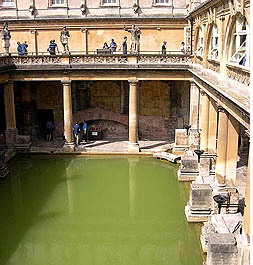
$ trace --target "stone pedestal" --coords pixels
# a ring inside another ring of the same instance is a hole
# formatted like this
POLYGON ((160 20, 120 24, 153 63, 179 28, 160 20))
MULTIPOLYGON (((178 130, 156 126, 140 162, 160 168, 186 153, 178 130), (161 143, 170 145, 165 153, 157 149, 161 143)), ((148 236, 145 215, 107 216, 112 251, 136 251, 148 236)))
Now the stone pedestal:
POLYGON ((65 142, 63 146, 63 151, 66 152, 74 152, 75 151, 75 147, 74 142, 70 143, 65 142))
POLYGON ((6 162, 5 155, 5 151, 0 151, 0 178, 5 178, 9 173, 9 169, 6 162))
POLYGON ((207 260, 206 264, 209 265, 219 265, 238 264, 238 253, 237 244, 235 238, 233 234, 223 234, 213 233, 209 235, 208 240, 208 245, 207 260))
POLYGON ((207 221, 211 213, 212 203, 213 205, 212 194, 212 189, 210 185, 208 184, 193 184, 195 183, 191 184, 190 193, 190 200, 185 208, 185 212, 187 219, 188 222, 202 222, 207 221))
POLYGON ((189 146, 189 150, 193 151, 197 149, 200 149, 200 134, 199 129, 190 129, 189 132, 188 140, 189 146))
POLYGON ((18 135, 17 134, 16 141, 16 142, 14 146, 15 150, 20 152, 29 151, 31 147, 31 138, 30 136, 18 135))
POLYGON ((211 167, 211 159, 207 157, 202 157, 200 158, 199 171, 199 175, 204 177, 208 177, 210 173, 211 167))
POLYGON ((199 175, 199 171, 198 160, 197 156, 191 156, 185 155, 181 157, 181 164, 178 171, 178 180, 181 181, 191 181, 195 180, 198 175, 199 175))
POLYGON ((14 146, 16 142, 17 134, 17 129, 13 128, 14 129, 6 129, 5 132, 6 144, 8 148, 14 148, 14 146))
POLYGON ((231 215, 227 214, 217 214, 210 217, 210 218, 211 219, 206 222, 204 222, 204 224, 201 229, 201 236, 200 238, 203 251, 206 252, 208 251, 208 238, 210 234, 215 233, 229 234, 240 235, 240 230, 242 221, 242 217, 241 213, 231 215))
POLYGON ((175 132, 175 145, 173 149, 173 153, 178 154, 184 154, 185 151, 189 150, 189 136, 187 134, 187 130, 185 129, 176 129, 175 132))

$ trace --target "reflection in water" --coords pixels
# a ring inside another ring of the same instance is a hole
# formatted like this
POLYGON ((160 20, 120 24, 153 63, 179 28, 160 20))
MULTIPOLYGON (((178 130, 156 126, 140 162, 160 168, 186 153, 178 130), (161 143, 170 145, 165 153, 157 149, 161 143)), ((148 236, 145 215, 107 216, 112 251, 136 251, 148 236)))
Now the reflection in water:
POLYGON ((150 158, 112 158, 108 159, 100 158, 33 157, 25 156, 14 160, 10 165, 11 175, 8 181, 0 182, 0 208, 1 212, 0 227, 0 265, 37 265, 46 264, 53 265, 78 264, 93 265, 175 265, 198 265, 202 263, 201 252, 194 225, 188 225, 184 215, 184 207, 187 197, 186 185, 179 188, 176 176, 176 167, 150 158))

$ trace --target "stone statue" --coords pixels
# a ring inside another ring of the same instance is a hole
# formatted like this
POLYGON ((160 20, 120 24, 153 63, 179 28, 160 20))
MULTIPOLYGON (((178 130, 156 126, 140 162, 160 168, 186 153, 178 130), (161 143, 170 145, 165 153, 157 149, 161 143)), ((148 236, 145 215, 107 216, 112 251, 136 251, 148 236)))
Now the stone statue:
POLYGON ((66 27, 65 25, 62 29, 60 37, 60 40, 62 44, 64 49, 64 53, 69 53, 68 39, 70 36, 69 32, 66 28, 66 27))
POLYGON ((8 28, 8 23, 6 22, 4 22, 3 28, 1 32, 2 41, 2 45, 5 51, 5 54, 9 54, 10 41, 11 37, 10 32, 8 28))
POLYGON ((139 28, 134 26, 133 24, 131 29, 127 29, 124 24, 124 30, 131 33, 130 48, 130 53, 134 54, 139 52, 139 45, 140 35, 141 33, 139 28))

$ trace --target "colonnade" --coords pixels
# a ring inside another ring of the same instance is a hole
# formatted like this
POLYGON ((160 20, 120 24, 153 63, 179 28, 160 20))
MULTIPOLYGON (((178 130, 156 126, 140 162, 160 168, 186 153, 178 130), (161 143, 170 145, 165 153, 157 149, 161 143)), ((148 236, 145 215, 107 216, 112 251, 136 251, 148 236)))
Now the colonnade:
MULTIPOLYGON (((129 137, 128 152, 139 152, 138 135, 138 80, 134 79, 129 81, 129 137)), ((5 113, 6 119, 6 143, 9 148, 13 148, 16 141, 17 132, 16 125, 15 108, 14 89, 12 80, 4 84, 5 113)), ((64 151, 74 151, 74 147, 73 128, 72 130, 73 122, 72 108, 71 85, 71 80, 67 79, 61 80, 63 88, 63 101, 64 123, 64 129, 65 137, 66 141, 64 145, 64 151)))
POLYGON ((223 108, 218 104, 203 90, 198 88, 196 84, 193 81, 191 84, 190 99, 191 111, 194 110, 190 116, 191 128, 200 129, 200 149, 211 154, 217 154, 216 173, 216 178, 217 184, 223 186, 226 182, 230 182, 230 184, 235 184, 236 178, 237 155, 238 149, 239 127, 239 122, 223 108))
MULTIPOLYGON (((139 153, 138 134, 138 80, 134 79, 129 81, 129 135, 128 152, 133 153, 139 153)), ((71 92, 71 80, 62 80, 63 88, 63 94, 64 116, 64 125, 65 139, 66 141, 63 147, 65 151, 73 151, 74 149, 73 132, 72 128, 73 124, 72 105, 71 92)))
MULTIPOLYGON (((240 125, 238 121, 212 98, 207 92, 199 88, 192 80, 190 88, 190 125, 195 129, 200 129, 200 149, 204 150, 207 153, 217 155, 216 167, 215 184, 217 188, 227 186, 235 186, 236 182, 236 167, 237 169, 239 131, 240 125)), ((250 224, 249 220, 250 204, 250 177, 249 160, 248 162, 248 168, 245 199, 246 205, 244 217, 244 230, 247 237, 249 237, 250 231, 250 224)))

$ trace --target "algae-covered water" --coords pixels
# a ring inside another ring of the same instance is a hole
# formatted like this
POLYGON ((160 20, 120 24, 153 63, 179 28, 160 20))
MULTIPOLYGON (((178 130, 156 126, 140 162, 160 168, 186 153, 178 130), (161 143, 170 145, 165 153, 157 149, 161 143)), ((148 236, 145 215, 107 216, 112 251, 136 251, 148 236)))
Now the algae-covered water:
POLYGON ((10 176, 5 180, 0 180, 0 265, 170 265, 202 265, 201 251, 196 226, 187 223, 184 213, 184 207, 189 197, 187 185, 178 183, 176 175, 177 166, 151 158, 130 157, 126 158, 73 157, 39 156, 20 156, 10 163, 10 176))

